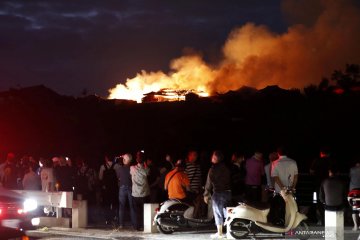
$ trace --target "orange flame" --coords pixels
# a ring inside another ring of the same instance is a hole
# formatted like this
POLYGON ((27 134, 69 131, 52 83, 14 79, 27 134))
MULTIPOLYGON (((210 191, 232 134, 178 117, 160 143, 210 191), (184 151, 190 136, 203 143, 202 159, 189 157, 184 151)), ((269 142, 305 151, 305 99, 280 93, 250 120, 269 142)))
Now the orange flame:
POLYGON ((109 90, 110 92, 109 99, 125 99, 134 100, 140 103, 145 93, 157 92, 165 88, 177 90, 186 89, 201 93, 202 96, 208 96, 209 89, 208 87, 209 83, 213 81, 215 75, 213 70, 205 63, 202 60, 199 56, 185 56, 172 61, 170 66, 173 71, 168 74, 166 74, 160 71, 147 73, 146 71, 141 71, 135 78, 127 79, 126 85, 119 84, 114 88, 109 90))
POLYGON ((224 59, 216 66, 210 66, 204 62, 200 56, 184 56, 172 61, 170 66, 172 70, 168 75, 160 71, 148 73, 144 70, 134 78, 128 79, 125 84, 119 84, 114 88, 110 90, 109 98, 130 99, 140 102, 144 93, 156 92, 162 89, 168 89, 179 90, 186 89, 209 94, 215 92, 222 93, 231 90, 235 90, 245 85, 257 88, 261 88, 270 85, 277 85, 283 88, 301 88, 313 84, 319 83, 324 76, 329 76, 336 69, 340 69, 347 63, 360 63, 360 31, 360 12, 358 7, 347 0, 342 1, 328 0, 313 0, 310 5, 315 7, 309 7, 309 1, 288 0, 283 2, 284 10, 291 11, 290 15, 300 19, 295 19, 296 25, 289 27, 287 32, 280 34, 274 33, 264 26, 259 26, 249 23, 232 31, 223 49, 224 59), (309 14, 304 14, 304 8, 316 9, 309 14))

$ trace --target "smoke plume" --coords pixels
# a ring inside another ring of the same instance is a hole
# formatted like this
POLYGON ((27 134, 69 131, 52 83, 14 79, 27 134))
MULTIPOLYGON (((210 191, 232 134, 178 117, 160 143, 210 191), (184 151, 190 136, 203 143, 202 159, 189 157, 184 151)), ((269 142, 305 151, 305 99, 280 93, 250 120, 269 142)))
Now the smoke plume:
POLYGON ((143 71, 132 79, 128 79, 125 85, 120 84, 110 91, 110 98, 123 98, 132 99, 129 95, 133 95, 134 91, 138 91, 138 98, 144 93, 161 90, 161 88, 190 89, 211 93, 235 90, 245 85, 257 88, 261 88, 271 85, 277 85, 284 88, 302 88, 310 84, 318 84, 324 76, 328 76, 336 69, 342 69, 346 63, 360 63, 360 12, 358 6, 347 0, 285 0, 282 5, 284 15, 292 24, 285 33, 279 34, 272 32, 265 26, 260 26, 250 23, 232 31, 223 47, 223 60, 216 66, 211 66, 202 60, 201 56, 186 56, 173 60, 171 65, 172 72, 166 74, 162 72, 150 73, 143 71))

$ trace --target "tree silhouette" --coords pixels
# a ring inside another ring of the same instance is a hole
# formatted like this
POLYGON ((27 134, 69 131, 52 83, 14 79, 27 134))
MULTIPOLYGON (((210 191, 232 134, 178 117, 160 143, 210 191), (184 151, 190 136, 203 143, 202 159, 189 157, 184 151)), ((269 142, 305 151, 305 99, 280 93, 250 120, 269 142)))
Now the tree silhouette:
POLYGON ((359 84, 360 68, 360 66, 356 64, 346 64, 345 72, 344 72, 340 70, 335 70, 331 76, 331 80, 335 82, 338 87, 343 88, 344 92, 348 92, 352 90, 351 89, 359 84))
POLYGON ((318 87, 319 90, 322 91, 327 91, 329 87, 330 83, 329 79, 327 78, 323 78, 318 87))

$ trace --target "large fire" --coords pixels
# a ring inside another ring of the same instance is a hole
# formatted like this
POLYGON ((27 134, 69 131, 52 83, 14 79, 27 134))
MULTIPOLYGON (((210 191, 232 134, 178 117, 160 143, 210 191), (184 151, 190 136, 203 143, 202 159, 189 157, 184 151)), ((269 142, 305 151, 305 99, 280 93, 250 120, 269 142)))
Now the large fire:
POLYGON ((273 33, 266 26, 259 26, 249 23, 237 29, 233 30, 223 48, 223 59, 215 66, 210 66, 199 56, 194 55, 181 57, 172 61, 170 65, 171 71, 167 74, 160 71, 156 72, 149 72, 143 71, 133 78, 127 80, 125 84, 119 84, 114 88, 110 90, 109 98, 130 99, 140 102, 146 93, 159 91, 163 89, 171 89, 176 92, 186 89, 206 95, 216 92, 224 92, 238 89, 244 85, 257 88, 261 88, 270 85, 277 85, 283 88, 302 88, 308 85, 319 83, 324 76, 328 76, 336 69, 340 69, 347 63, 360 63, 360 31, 360 13, 358 5, 351 4, 351 0, 316 0, 310 1, 300 0, 287 0, 282 3, 284 9, 296 24, 288 28, 287 32, 280 34, 273 33), (310 13, 305 9, 313 9, 310 13))
MULTIPOLYGON (((134 100, 140 103, 145 93, 157 92, 163 89, 170 89, 176 91, 181 91, 185 89, 191 90, 195 93, 197 93, 201 96, 209 96, 209 85, 214 79, 215 74, 213 70, 203 62, 199 56, 185 56, 173 61, 170 66, 173 71, 168 74, 166 74, 160 71, 147 73, 146 71, 143 71, 134 78, 128 79, 125 85, 119 83, 114 89, 110 89, 110 94, 109 98, 125 99, 134 100)), ((174 94, 173 97, 169 93, 168 98, 178 98, 179 94, 174 94)))

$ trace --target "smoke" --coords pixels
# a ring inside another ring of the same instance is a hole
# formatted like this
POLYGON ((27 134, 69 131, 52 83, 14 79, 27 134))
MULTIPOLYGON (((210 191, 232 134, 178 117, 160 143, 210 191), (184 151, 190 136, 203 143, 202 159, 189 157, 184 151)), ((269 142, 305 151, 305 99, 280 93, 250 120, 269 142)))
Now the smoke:
POLYGON ((360 57, 359 50, 360 32, 356 29, 360 29, 360 11, 348 1, 336 0, 311 1, 314 6, 315 12, 320 12, 318 16, 298 14, 304 11, 305 1, 287 0, 283 6, 286 11, 297 9, 293 16, 298 17, 297 21, 303 21, 307 24, 296 24, 291 26, 286 33, 278 35, 271 32, 264 26, 256 26, 250 23, 232 32, 223 49, 224 55, 224 61, 220 66, 219 74, 211 85, 217 91, 225 91, 229 89, 236 89, 243 85, 253 86, 259 88, 275 84, 285 88, 302 88, 307 85, 319 83, 324 76, 328 76, 333 70, 343 68, 346 63, 360 63, 360 57), (311 26, 307 26, 310 22, 314 22, 311 26), (323 7, 320 11, 318 6, 323 7))
POLYGON ((172 72, 166 74, 161 72, 153 73, 143 72, 133 79, 128 79, 126 85, 119 84, 115 89, 111 89, 110 98, 119 98, 116 89, 121 88, 131 91, 134 87, 141 88, 143 92, 156 91, 162 88, 189 89, 202 90, 209 92, 224 92, 238 89, 243 85, 260 88, 270 85, 277 85, 284 88, 302 88, 311 84, 318 84, 324 76, 328 76, 336 69, 342 69, 346 63, 360 63, 360 12, 358 6, 347 0, 285 0, 282 5, 285 17, 293 24, 288 28, 287 32, 280 34, 273 33, 265 26, 259 26, 249 23, 231 32, 223 48, 223 60, 216 66, 211 66, 204 62, 200 56, 186 56, 173 60, 171 66, 172 72), (154 87, 149 89, 149 85, 154 87))

